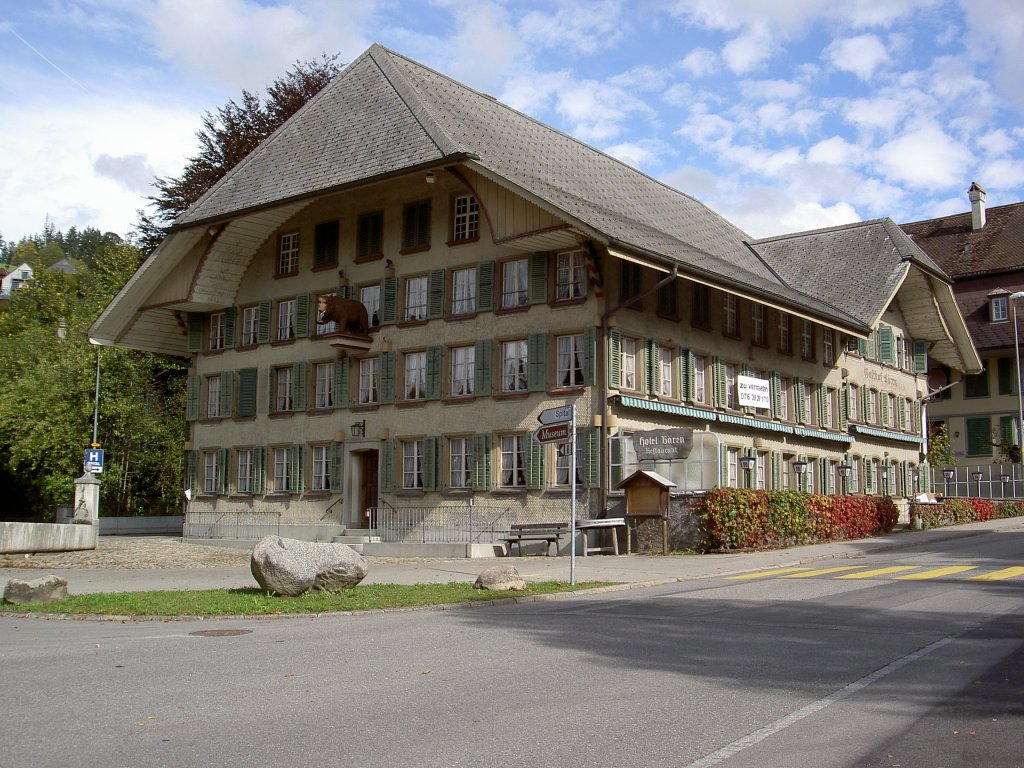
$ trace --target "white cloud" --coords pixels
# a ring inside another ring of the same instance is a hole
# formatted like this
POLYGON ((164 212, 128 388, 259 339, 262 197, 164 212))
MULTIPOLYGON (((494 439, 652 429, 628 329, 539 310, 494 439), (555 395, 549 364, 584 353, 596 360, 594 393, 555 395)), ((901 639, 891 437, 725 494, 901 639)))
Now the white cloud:
POLYGON ((841 136, 832 136, 813 145, 807 150, 807 158, 808 162, 835 165, 851 165, 857 162, 862 153, 858 146, 849 142, 841 136))
POLYGON ((1004 157, 985 162, 977 175, 979 180, 983 179, 982 185, 991 190, 1005 190, 1024 185, 1024 165, 1016 158, 1004 157))
POLYGON ((693 77, 698 78, 711 74, 717 70, 719 60, 717 54, 706 48, 700 47, 694 49, 689 53, 680 61, 679 66, 693 77))
POLYGON ((1024 6, 1018 3, 1007 3, 1002 0, 959 0, 967 28, 964 52, 969 59, 992 64, 993 79, 999 91, 1018 111, 1024 111, 1024 78, 1020 77, 1024 69, 1024 6))
POLYGON ((867 34, 854 37, 836 39, 824 50, 824 55, 837 69, 851 73, 865 81, 871 80, 877 69, 885 64, 889 58, 889 52, 879 38, 874 35, 867 34))
POLYGON ((906 118, 905 104, 898 99, 884 96, 874 98, 854 99, 847 104, 844 113, 846 120, 862 130, 873 131, 881 131, 888 134, 894 131, 897 126, 905 122, 906 118))
POLYGON ((779 48, 778 44, 766 30, 757 26, 746 31, 727 43, 724 47, 721 54, 723 60, 731 71, 738 74, 743 74, 761 67, 779 48))
POLYGON ((637 142, 626 142, 608 147, 604 151, 608 154, 634 167, 650 166, 663 164, 666 157, 674 155, 678 153, 669 145, 663 142, 655 140, 648 140, 637 142))
POLYGON ((927 124, 910 130, 881 146, 877 152, 877 166, 885 176, 914 187, 944 187, 965 179, 971 155, 965 147, 933 124, 927 124))
MULTIPOLYGON (((530 44, 549 48, 567 49, 585 54, 590 54, 615 46, 628 24, 623 0, 601 0, 597 1, 561 0, 552 14, 549 10, 528 12, 518 23, 520 38, 530 41, 530 44)), ((462 9, 470 7, 462 3, 462 9)))
POLYGON ((757 101, 779 100, 792 101, 806 95, 806 87, 800 83, 788 80, 776 79, 767 80, 763 79, 752 80, 742 80, 737 83, 741 94, 746 99, 757 101))

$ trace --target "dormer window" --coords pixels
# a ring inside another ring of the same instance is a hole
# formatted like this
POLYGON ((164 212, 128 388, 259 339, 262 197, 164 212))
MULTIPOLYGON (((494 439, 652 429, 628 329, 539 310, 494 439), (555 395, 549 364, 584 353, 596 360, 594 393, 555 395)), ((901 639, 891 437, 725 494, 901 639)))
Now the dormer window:
POLYGON ((988 294, 990 314, 990 322, 996 323, 1009 321, 1009 300, 1010 292, 1003 289, 998 289, 988 294))

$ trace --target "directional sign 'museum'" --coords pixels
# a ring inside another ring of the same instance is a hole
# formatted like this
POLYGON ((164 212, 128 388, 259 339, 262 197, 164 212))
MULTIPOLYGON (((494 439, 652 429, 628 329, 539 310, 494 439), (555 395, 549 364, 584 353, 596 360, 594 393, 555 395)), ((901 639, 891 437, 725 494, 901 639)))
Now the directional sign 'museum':
POLYGON ((569 440, 570 436, 570 427, 568 423, 562 423, 541 427, 535 434, 535 439, 540 443, 559 442, 569 440))

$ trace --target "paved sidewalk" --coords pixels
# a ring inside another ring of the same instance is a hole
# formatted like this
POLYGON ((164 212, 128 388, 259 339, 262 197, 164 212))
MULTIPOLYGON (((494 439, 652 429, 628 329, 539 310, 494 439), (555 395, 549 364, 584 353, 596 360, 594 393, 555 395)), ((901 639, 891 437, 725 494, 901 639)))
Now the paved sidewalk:
MULTIPOLYGON (((248 567, 249 551, 194 544, 179 539, 154 537, 141 538, 105 537, 96 551, 33 556, 31 568, 18 567, 18 556, 8 556, 0 570, 0 584, 10 579, 33 579, 51 573, 68 578, 69 593, 257 587, 248 567)), ((880 552, 916 547, 929 547, 954 538, 1008 531, 1024 533, 1024 518, 1012 518, 918 532, 903 531, 880 537, 847 542, 803 546, 782 550, 687 556, 576 556, 576 582, 601 581, 641 585, 699 579, 838 558, 865 556, 880 552)), ((570 557, 554 557, 519 557, 490 559, 368 558, 371 567, 364 583, 394 583, 399 584, 473 582, 482 570, 496 562, 513 563, 526 581, 570 580, 570 557)))

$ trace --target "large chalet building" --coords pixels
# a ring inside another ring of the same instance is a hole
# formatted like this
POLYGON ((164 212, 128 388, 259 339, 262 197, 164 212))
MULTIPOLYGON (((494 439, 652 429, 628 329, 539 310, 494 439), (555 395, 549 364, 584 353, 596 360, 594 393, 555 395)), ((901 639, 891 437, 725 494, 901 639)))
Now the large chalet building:
POLYGON ((269 514, 294 535, 316 538, 367 525, 376 510, 453 508, 497 510, 518 520, 566 520, 572 495, 579 519, 620 513, 620 482, 639 468, 653 469, 685 494, 721 485, 909 496, 927 484, 924 399, 929 364, 973 374, 982 369, 944 272, 888 218, 755 241, 699 201, 484 95, 387 49, 374 45, 195 204, 101 315, 91 332, 97 342, 191 358, 187 403, 188 511, 228 534, 237 521, 269 514), (573 478, 571 451, 533 439, 542 411, 573 404, 578 444, 573 478), (369 328, 364 332, 357 313, 332 321, 318 311, 333 296, 362 303, 369 328), (646 447, 664 436, 688 451, 651 454, 646 447))

